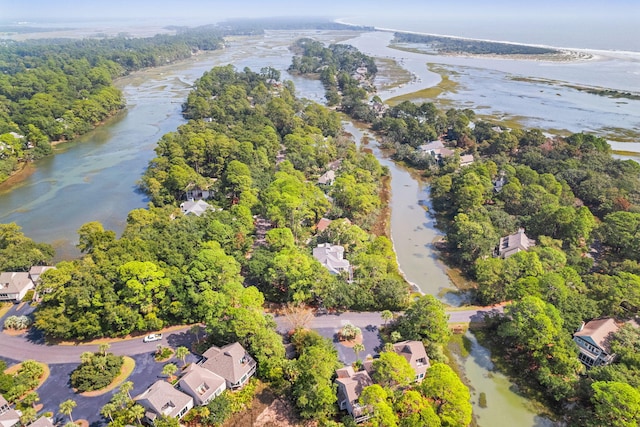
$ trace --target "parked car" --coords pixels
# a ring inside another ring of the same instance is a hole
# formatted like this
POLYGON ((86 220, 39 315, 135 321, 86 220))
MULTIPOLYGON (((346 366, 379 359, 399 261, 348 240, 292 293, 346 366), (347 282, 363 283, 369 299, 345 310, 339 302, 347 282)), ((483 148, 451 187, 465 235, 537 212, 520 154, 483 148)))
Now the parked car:
POLYGON ((162 334, 149 334, 143 338, 143 342, 149 342, 158 341, 162 339, 162 334))

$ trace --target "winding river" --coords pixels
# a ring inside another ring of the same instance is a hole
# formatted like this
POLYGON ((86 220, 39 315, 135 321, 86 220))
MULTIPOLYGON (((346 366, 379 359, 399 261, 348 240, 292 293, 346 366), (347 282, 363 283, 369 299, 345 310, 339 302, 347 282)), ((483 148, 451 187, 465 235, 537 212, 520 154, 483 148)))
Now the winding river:
MULTIPOLYGON (((136 73, 117 81, 127 100, 127 110, 96 130, 73 142, 56 147, 56 154, 35 163, 0 189, 0 222, 17 222, 25 233, 36 240, 55 244, 58 259, 68 259, 76 256, 77 229, 87 221, 100 221, 106 228, 121 233, 129 210, 146 206, 148 202, 145 196, 136 190, 136 184, 154 153, 155 144, 162 135, 175 130, 184 121, 181 115, 181 105, 194 81, 205 71, 214 66, 232 63, 239 69, 247 67, 257 70, 266 65, 285 70, 292 59, 287 47, 292 40, 310 34, 306 32, 269 32, 265 36, 232 41, 224 50, 200 55, 188 61, 136 73)), ((371 141, 368 146, 392 175, 392 208, 391 231, 400 266, 408 280, 423 292, 436 295, 452 305, 459 305, 459 299, 448 291, 453 287, 431 244, 440 236, 428 211, 429 203, 428 188, 382 154, 373 135, 368 135, 371 141)), ((475 413, 481 426, 546 426, 552 424, 537 415, 526 399, 519 396, 508 379, 493 370, 488 351, 477 343, 473 335, 468 335, 471 345, 470 355, 459 359, 460 365, 473 387, 472 396, 475 413), (487 395, 487 408, 481 408, 478 404, 480 392, 487 395)), ((283 72, 283 78, 293 79, 300 96, 315 100, 322 100, 323 89, 319 81, 295 78, 283 72)), ((439 79, 437 75, 428 73, 423 62, 411 57, 407 67, 425 71, 423 81, 434 85, 439 79)), ((313 33, 313 37, 320 37, 325 41, 345 39, 344 33, 313 33)), ((345 128, 359 141, 367 132, 346 121, 345 128)), ((409 91, 417 81, 394 93, 409 91)))

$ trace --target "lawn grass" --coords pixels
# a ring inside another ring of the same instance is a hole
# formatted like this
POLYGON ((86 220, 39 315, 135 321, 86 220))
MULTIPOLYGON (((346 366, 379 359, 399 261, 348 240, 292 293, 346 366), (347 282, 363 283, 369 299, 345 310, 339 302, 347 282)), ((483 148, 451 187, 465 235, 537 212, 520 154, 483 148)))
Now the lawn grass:
POLYGON ((4 317, 11 308, 13 305, 13 303, 7 302, 4 302, 0 303, 0 318, 4 317))
POLYGON ((107 387, 97 390, 81 393, 79 393, 83 396, 88 397, 94 397, 102 395, 109 392, 113 390, 122 384, 131 374, 135 368, 135 360, 127 356, 123 356, 123 363, 120 374, 116 377, 114 379, 107 387))

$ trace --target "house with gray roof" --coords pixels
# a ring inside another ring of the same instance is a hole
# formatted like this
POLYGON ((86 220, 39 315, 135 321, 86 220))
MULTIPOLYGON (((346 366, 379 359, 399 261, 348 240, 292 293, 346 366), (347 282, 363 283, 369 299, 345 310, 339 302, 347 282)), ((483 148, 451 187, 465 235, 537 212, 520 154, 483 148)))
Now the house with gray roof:
POLYGON ((336 176, 335 171, 333 170, 328 170, 322 175, 318 178, 318 184, 327 185, 332 185, 335 180, 336 176))
POLYGON ((156 419, 163 416, 181 419, 194 405, 194 401, 192 397, 175 388, 169 383, 163 380, 158 380, 142 393, 134 398, 135 401, 146 409, 144 417, 150 424, 154 425, 156 419))
POLYGON ((238 342, 221 347, 213 346, 203 353, 203 359, 199 364, 204 368, 225 379, 227 388, 233 390, 242 388, 255 373, 257 365, 255 361, 238 342))
POLYGON ((613 360, 615 356, 611 351, 609 343, 612 335, 619 331, 619 327, 612 318, 604 318, 590 321, 582 324, 578 331, 574 333, 573 338, 579 348, 580 352, 578 356, 579 360, 588 368, 610 364, 613 360))
POLYGON ((411 341, 404 341, 393 344, 394 351, 398 354, 404 357, 416 373, 414 381, 421 382, 423 379, 427 370, 430 366, 430 362, 423 343, 419 341, 409 340, 411 341))
POLYGON ((35 288, 35 285, 28 272, 4 272, 0 274, 0 301, 7 301, 18 302, 22 300, 28 291, 35 288))
POLYGON ((374 383, 366 370, 355 372, 352 366, 346 366, 336 370, 336 376, 338 404, 341 410, 346 410, 354 419, 358 423, 363 422, 372 417, 372 412, 371 407, 360 405, 359 400, 361 394, 364 388, 374 383))
POLYGON ((339 274, 342 272, 347 272, 351 280, 351 267, 349 261, 344 258, 344 247, 337 245, 333 245, 329 243, 317 244, 317 247, 313 249, 313 257, 315 258, 326 268, 333 274, 339 274))
POLYGON ((190 364, 186 369, 184 374, 178 382, 178 388, 191 396, 194 400, 195 405, 202 406, 206 405, 212 400, 221 394, 226 388, 226 380, 220 376, 197 364, 190 364))
POLYGON ((526 251, 535 245, 535 240, 530 239, 526 236, 524 228, 520 228, 516 233, 501 238, 497 250, 497 254, 502 258, 507 258, 521 251, 526 251))
POLYGON ((0 394, 0 427, 11 427, 15 426, 20 425, 20 415, 17 411, 10 407, 6 399, 0 394))
POLYGON ((186 215, 192 214, 198 216, 203 215, 207 210, 212 209, 212 206, 207 203, 203 200, 199 199, 200 200, 189 199, 189 200, 180 204, 180 208, 183 214, 186 215))

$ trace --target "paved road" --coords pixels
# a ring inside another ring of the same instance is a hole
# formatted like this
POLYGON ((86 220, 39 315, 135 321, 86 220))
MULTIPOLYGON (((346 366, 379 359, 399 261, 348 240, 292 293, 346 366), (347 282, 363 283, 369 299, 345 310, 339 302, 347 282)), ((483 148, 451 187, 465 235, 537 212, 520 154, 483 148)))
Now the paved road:
MULTIPOLYGON (((8 359, 19 360, 34 359, 41 362, 50 364, 63 363, 79 363, 80 355, 86 351, 98 351, 98 345, 47 345, 42 337, 38 335, 30 334, 19 336, 10 336, 6 334, 0 334, 0 356, 8 359)), ((158 343, 175 347, 182 345, 189 347, 194 338, 189 332, 189 326, 163 334, 163 340, 152 343, 144 343, 141 338, 125 340, 112 343, 110 351, 118 355, 127 355, 131 356, 154 352, 158 343)), ((336 330, 347 323, 363 328, 377 329, 384 324, 380 314, 375 312, 345 312, 340 314, 332 314, 318 315, 313 318, 308 326, 314 329, 336 330)), ((484 314, 493 310, 499 312, 503 312, 503 305, 472 310, 450 311, 450 323, 456 323, 472 321, 481 321, 484 314)), ((292 325, 283 315, 275 318, 279 332, 284 333, 291 329, 292 325)))

